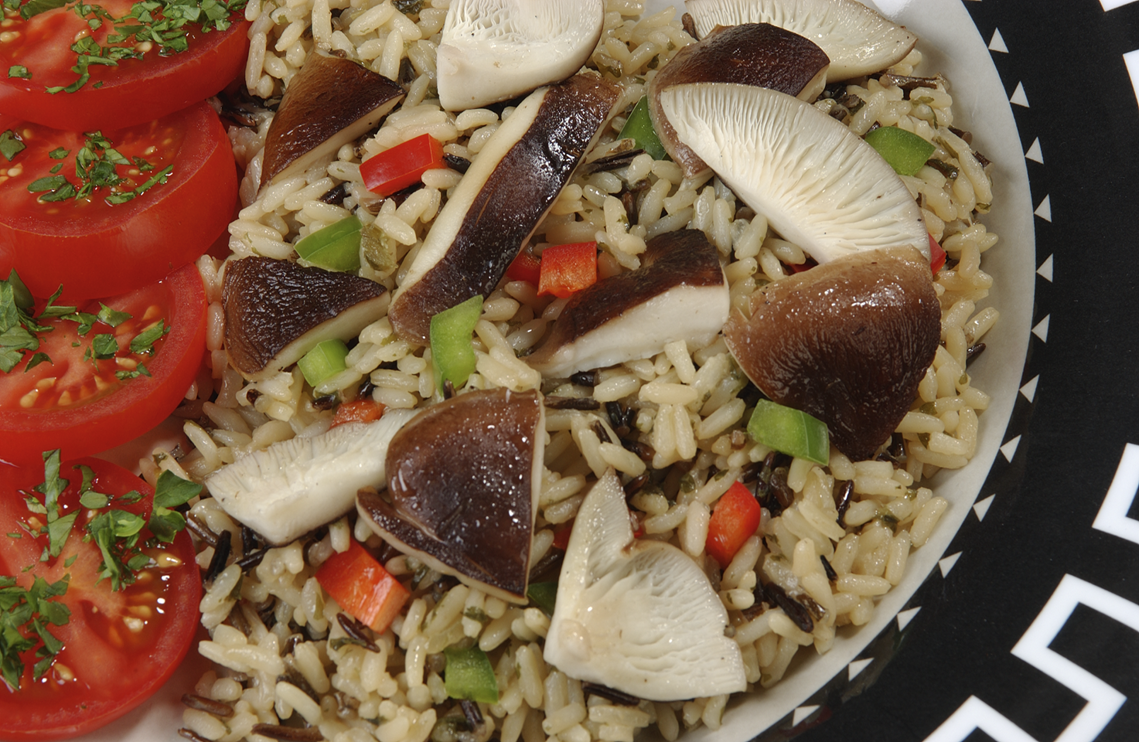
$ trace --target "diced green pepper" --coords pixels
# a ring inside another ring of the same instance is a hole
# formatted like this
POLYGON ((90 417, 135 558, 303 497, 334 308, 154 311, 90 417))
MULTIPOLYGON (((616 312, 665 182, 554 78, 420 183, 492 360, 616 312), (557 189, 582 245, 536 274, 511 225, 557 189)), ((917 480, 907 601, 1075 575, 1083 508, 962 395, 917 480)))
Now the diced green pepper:
POLYGON ((759 400, 747 426, 747 432, 752 439, 783 453, 824 465, 829 462, 829 436, 825 423, 801 411, 781 405, 769 400, 759 400))
POLYGON ((359 254, 360 250, 362 224, 356 216, 352 215, 310 234, 299 241, 295 247, 297 254, 309 264, 334 271, 355 272, 360 268, 359 254))
POLYGON ((431 320, 429 334, 433 368, 437 389, 442 392, 445 381, 450 381, 455 388, 462 386, 476 367, 476 358, 472 344, 472 334, 481 314, 483 299, 479 294, 457 305, 434 315, 431 320))
POLYGON ((465 699, 483 703, 493 704, 498 702, 499 698, 497 682, 492 665, 486 654, 475 645, 465 649, 450 647, 444 650, 445 659, 444 684, 448 697, 456 699, 465 699))
POLYGON ((887 162, 900 175, 913 176, 921 169, 935 151, 935 146, 917 134, 892 126, 883 126, 868 132, 864 138, 887 162))
POLYGON ((527 596, 532 603, 548 615, 552 616, 554 611, 558 583, 555 581, 539 582, 529 584, 527 590, 527 596))
POLYGON ((632 138, 638 147, 646 152, 655 160, 661 160, 666 158, 667 154, 653 126, 647 97, 641 98, 632 110, 619 135, 621 139, 632 138))
POLYGON ((300 359, 297 364, 306 380, 314 388, 325 380, 346 369, 346 357, 349 351, 346 344, 341 340, 335 338, 322 341, 300 359))

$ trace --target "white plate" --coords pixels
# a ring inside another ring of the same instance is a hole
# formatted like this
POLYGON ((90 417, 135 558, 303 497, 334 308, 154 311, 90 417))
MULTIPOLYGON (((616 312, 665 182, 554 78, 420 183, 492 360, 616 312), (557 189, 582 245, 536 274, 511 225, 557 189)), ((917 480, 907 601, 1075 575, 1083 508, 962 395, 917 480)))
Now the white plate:
MULTIPOLYGON (((960 0, 879 0, 878 9, 918 34, 926 62, 920 72, 944 74, 950 80, 958 126, 974 133, 974 147, 993 160, 995 212, 983 220, 1000 238, 1000 244, 985 256, 985 270, 996 278, 996 288, 986 304, 1001 311, 1000 322, 986 337, 987 352, 969 367, 975 385, 993 395, 993 405, 983 413, 977 454, 965 470, 938 475, 936 492, 951 503, 931 540, 909 557, 907 575, 899 586, 881 599, 873 622, 857 630, 842 631, 832 650, 824 655, 803 656, 776 687, 741 699, 730 705, 720 731, 698 730, 682 739, 723 742, 747 741, 787 716, 846 667, 895 617, 937 564, 976 499, 1001 445, 1021 380, 1031 328, 1035 263, 1032 205, 1021 145, 1006 92, 985 45, 960 0)), ((153 699, 125 718, 81 739, 87 742, 175 742, 181 722, 181 694, 191 691, 206 664, 194 655, 153 699)), ((646 0, 648 14, 675 4, 663 0, 646 0)))

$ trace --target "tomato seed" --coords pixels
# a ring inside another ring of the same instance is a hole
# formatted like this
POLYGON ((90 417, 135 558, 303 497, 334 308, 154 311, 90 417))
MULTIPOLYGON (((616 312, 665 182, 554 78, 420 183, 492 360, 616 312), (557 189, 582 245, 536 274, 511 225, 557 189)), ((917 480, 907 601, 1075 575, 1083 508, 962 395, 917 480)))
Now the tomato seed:
POLYGON ((115 359, 117 365, 126 370, 136 370, 138 363, 138 361, 134 359, 125 357, 118 357, 115 359))
POLYGON ((23 166, 22 164, 17 164, 7 170, 7 175, 11 177, 17 177, 22 174, 23 166))
POLYGON ((29 408, 33 407, 39 395, 39 389, 33 389, 22 396, 20 400, 20 406, 24 408, 29 408))
POLYGON ((124 624, 131 633, 140 633, 145 627, 145 623, 142 619, 131 616, 122 618, 124 624))
POLYGON ((70 405, 73 400, 70 390, 65 390, 59 397, 57 401, 57 405, 61 407, 65 407, 70 405))
POLYGON ((165 569, 178 567, 183 564, 182 560, 170 553, 163 552, 154 557, 154 561, 159 569, 165 569))
POLYGON ((5 43, 10 43, 16 41, 20 36, 19 32, 15 31, 6 31, 1 33, 0 34, 0 42, 5 43))

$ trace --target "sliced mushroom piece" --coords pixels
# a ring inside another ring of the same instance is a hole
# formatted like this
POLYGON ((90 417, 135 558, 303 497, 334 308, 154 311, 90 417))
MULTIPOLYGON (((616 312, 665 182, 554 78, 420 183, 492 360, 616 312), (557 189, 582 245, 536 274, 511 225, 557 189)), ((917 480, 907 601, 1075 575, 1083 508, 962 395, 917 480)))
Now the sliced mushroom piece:
POLYGON ((446 110, 463 110, 517 97, 548 83, 564 80, 577 72, 589 58, 601 37, 604 17, 603 0, 454 0, 449 7, 438 49, 438 89, 440 104, 446 110))
POLYGON ((392 409, 375 422, 342 424, 320 434, 275 442, 265 449, 248 454, 208 475, 204 483, 211 494, 231 517, 254 530, 273 545, 285 544, 350 512, 354 507, 358 489, 384 482, 386 450, 396 432, 413 417, 413 411, 392 409))
POLYGON ((348 59, 313 51, 289 83, 267 133, 260 181, 261 185, 302 172, 322 157, 331 157, 342 145, 353 141, 377 126, 381 120, 404 96, 404 90, 396 83, 348 59))
POLYGON ((809 104, 778 91, 735 84, 675 85, 661 92, 661 103, 680 140, 700 156, 743 201, 768 219, 771 226, 786 239, 798 245, 820 264, 859 250, 910 245, 929 257, 929 238, 920 208, 899 176, 871 146, 840 123, 809 104))
POLYGON ((747 687, 739 645, 724 635, 729 616, 702 569, 678 548, 663 541, 634 539, 623 488, 611 468, 588 492, 575 519, 558 582, 555 606, 544 649, 544 659, 571 677, 601 684, 645 700, 672 701, 737 692, 747 687))
POLYGON ((667 343, 682 339, 694 348, 703 347, 714 339, 728 319, 730 308, 729 288, 724 277, 716 249, 699 230, 685 230, 659 235, 649 241, 640 268, 609 277, 574 295, 566 305, 548 335, 526 361, 546 377, 567 377, 575 372, 652 356, 662 351, 667 343))
POLYGON ((594 74, 581 73, 562 83, 539 89, 526 98, 486 142, 476 159, 437 216, 407 274, 394 296, 389 316, 397 333, 402 337, 426 345, 431 317, 476 295, 489 295, 570 179, 583 156, 599 136, 623 95, 620 87, 594 74))
POLYGON ((543 402, 537 392, 516 393, 503 389, 468 392, 423 410, 390 444, 387 456, 387 493, 369 487, 358 492, 357 511, 384 540, 404 552, 412 554, 435 569, 512 603, 526 603, 531 542, 540 489, 545 435, 543 402))
POLYGON ((772 400, 808 413, 827 423, 833 445, 853 460, 872 458, 879 446, 888 440, 916 397, 918 385, 932 361, 940 340, 941 311, 927 262, 915 249, 904 247, 855 254, 766 285, 750 298, 750 318, 736 313, 723 329, 728 348, 748 377, 772 400))
POLYGON ((856 0, 686 0, 686 9, 693 19, 699 38, 704 38, 718 26, 730 26, 745 23, 771 23, 808 38, 817 44, 830 57, 831 65, 827 75, 829 81, 847 80, 883 70, 904 59, 916 44, 918 38, 904 27, 895 24, 856 0))
POLYGON ((677 140, 676 132, 661 109, 659 96, 663 89, 676 84, 710 82, 736 83, 773 89, 812 102, 825 87, 829 59, 817 45, 805 37, 770 24, 747 23, 738 26, 718 27, 700 41, 683 48, 659 71, 649 84, 648 92, 653 125, 666 151, 682 168, 686 178, 695 178, 709 167, 689 148, 677 140))
POLYGON ((231 364, 249 380, 262 380, 293 364, 318 343, 329 338, 352 339, 365 327, 383 316, 389 303, 389 295, 381 284, 354 275, 298 265, 290 261, 254 256, 226 263, 222 293, 222 303, 225 320, 225 347, 231 364))

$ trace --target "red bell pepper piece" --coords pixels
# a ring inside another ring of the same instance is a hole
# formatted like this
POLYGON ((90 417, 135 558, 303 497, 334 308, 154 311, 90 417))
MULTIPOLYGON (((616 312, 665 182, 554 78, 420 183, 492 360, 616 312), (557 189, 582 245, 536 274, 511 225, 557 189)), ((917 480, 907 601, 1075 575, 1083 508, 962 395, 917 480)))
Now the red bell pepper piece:
POLYGON ((538 291, 539 295, 552 294, 559 298, 565 298, 597 282, 597 242, 592 242, 558 245, 551 245, 542 252, 538 291))
POLYGON ((348 550, 341 553, 335 553, 324 562, 316 572, 316 580, 344 611, 379 633, 385 631, 399 614, 411 593, 356 541, 352 540, 348 550))
POLYGON ((750 536, 756 533, 761 521, 761 506, 754 496, 745 485, 737 481, 728 490, 717 503, 711 515, 705 547, 706 552, 716 560, 722 568, 726 568, 734 556, 750 536))
POLYGON ((512 281, 524 281, 537 286, 540 280, 540 259, 527 248, 522 250, 507 269, 506 276, 512 281))
POLYGON ((336 410, 330 427, 335 427, 342 424, 353 422, 372 422, 378 420, 382 417, 385 408, 383 404, 376 402, 370 398, 365 398, 343 403, 336 410))
POLYGON ((932 272, 935 276, 945 264, 947 256, 944 250, 936 240, 930 234, 931 268, 932 272))
POLYGON ((365 186, 382 197, 386 197, 418 181, 426 170, 444 167, 442 144, 427 134, 423 134, 380 153, 364 161, 359 167, 365 186))

